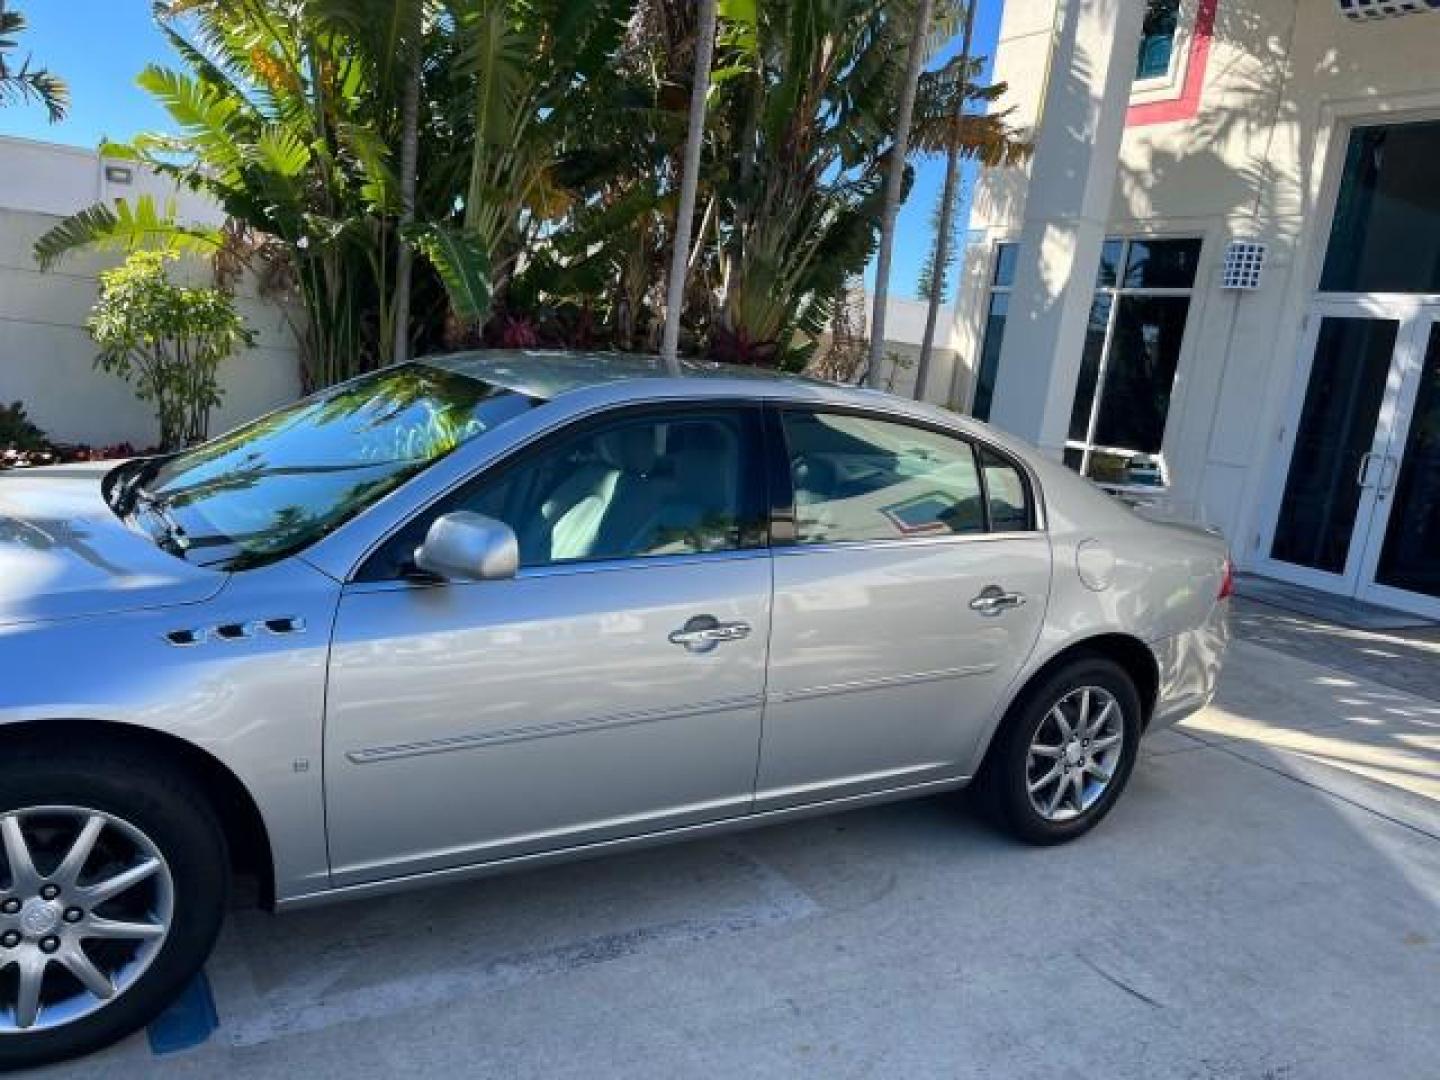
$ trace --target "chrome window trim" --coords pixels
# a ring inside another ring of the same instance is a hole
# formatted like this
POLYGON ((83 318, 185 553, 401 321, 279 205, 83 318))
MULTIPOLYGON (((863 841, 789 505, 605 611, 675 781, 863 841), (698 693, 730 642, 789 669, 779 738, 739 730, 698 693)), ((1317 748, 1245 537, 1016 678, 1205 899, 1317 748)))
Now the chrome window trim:
MULTIPOLYGON (((543 566, 520 568, 512 581, 602 573, 752 559, 767 559, 774 553, 772 548, 762 546, 750 548, 718 551, 631 557, 618 559, 602 558, 555 563, 543 566)), ((347 595, 363 595, 371 593, 453 587, 504 585, 506 581, 416 581, 401 579, 370 581, 358 581, 351 579, 344 587, 347 595)))
POLYGON ((794 556, 814 553, 845 552, 868 549, 911 548, 941 546, 952 546, 977 543, 990 543, 1045 539, 1045 534, 1039 530, 974 533, 847 541, 831 541, 813 544, 796 544, 773 548, 773 554, 777 556, 794 556))

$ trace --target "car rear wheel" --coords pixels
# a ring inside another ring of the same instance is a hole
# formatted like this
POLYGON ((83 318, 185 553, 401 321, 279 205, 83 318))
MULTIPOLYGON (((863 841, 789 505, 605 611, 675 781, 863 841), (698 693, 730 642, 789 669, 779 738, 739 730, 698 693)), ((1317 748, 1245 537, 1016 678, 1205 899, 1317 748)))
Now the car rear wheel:
POLYGON ((160 763, 107 753, 103 760, 20 751, 0 765, 0 1070, 57 1061, 103 1047, 148 1023, 173 1000, 203 964, 218 932, 229 884, 225 837, 204 797, 182 774, 160 763))
POLYGON ((1095 826, 1111 810, 1127 784, 1135 762, 1140 734, 1141 705, 1133 682, 1121 666, 1099 657, 1076 660, 1050 675, 1017 702, 987 762, 984 782, 1000 822, 1018 838, 1034 844, 1052 844, 1074 839, 1095 826))

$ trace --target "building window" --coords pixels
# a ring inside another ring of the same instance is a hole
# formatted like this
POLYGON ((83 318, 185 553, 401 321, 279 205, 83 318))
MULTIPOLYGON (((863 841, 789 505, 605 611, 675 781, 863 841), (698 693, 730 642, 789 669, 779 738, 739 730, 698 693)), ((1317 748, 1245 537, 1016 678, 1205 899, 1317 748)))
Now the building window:
POLYGON ((1018 243, 1002 243, 996 245, 991 285, 971 413, 977 420, 988 421, 992 405, 1011 291, 1014 281, 1018 255, 1018 243))
POLYGON ((1181 0, 1147 0, 1147 8, 1143 25, 1136 75, 1137 81, 1163 79, 1170 76, 1176 52, 1176 44, 1181 15, 1181 0))
POLYGON ((1162 455, 1164 433, 1202 246, 1200 239, 1109 239, 1104 245, 1078 379, 1065 455, 1066 464, 1097 482, 1113 486, 1151 488, 1167 486, 1168 478, 1162 455))
POLYGON ((1440 121, 1427 122, 1359 127, 1350 136, 1337 206, 1321 281, 1322 292, 1440 293, 1440 121))

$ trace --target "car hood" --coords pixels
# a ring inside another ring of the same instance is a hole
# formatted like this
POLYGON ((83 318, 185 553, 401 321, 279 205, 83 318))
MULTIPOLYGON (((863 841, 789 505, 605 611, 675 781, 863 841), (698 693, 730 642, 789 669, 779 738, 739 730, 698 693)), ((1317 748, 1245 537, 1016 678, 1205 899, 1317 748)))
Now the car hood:
POLYGON ((113 513, 102 496, 102 479, 117 463, 109 462, 0 472, 0 625, 89 616, 205 601, 219 591, 228 575, 191 565, 162 551, 149 539, 129 529, 113 513))

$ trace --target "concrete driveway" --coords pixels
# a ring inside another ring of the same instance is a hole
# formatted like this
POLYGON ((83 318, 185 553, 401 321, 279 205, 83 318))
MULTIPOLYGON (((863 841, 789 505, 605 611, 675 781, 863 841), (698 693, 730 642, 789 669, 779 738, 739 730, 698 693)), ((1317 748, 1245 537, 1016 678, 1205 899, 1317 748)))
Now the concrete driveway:
POLYGON ((1219 702, 1183 728, 1151 738, 1127 796, 1098 832, 1069 847, 1034 851, 998 837, 954 799, 930 799, 557 869, 282 917, 236 910, 209 970, 220 1026, 201 1047, 158 1057, 143 1035, 94 1058, 40 1075, 86 1077, 355 1077, 438 1074, 471 1077, 1110 1077, 1437 1077, 1440 1059, 1440 703, 1284 652, 1241 641, 1233 651, 1219 702))

